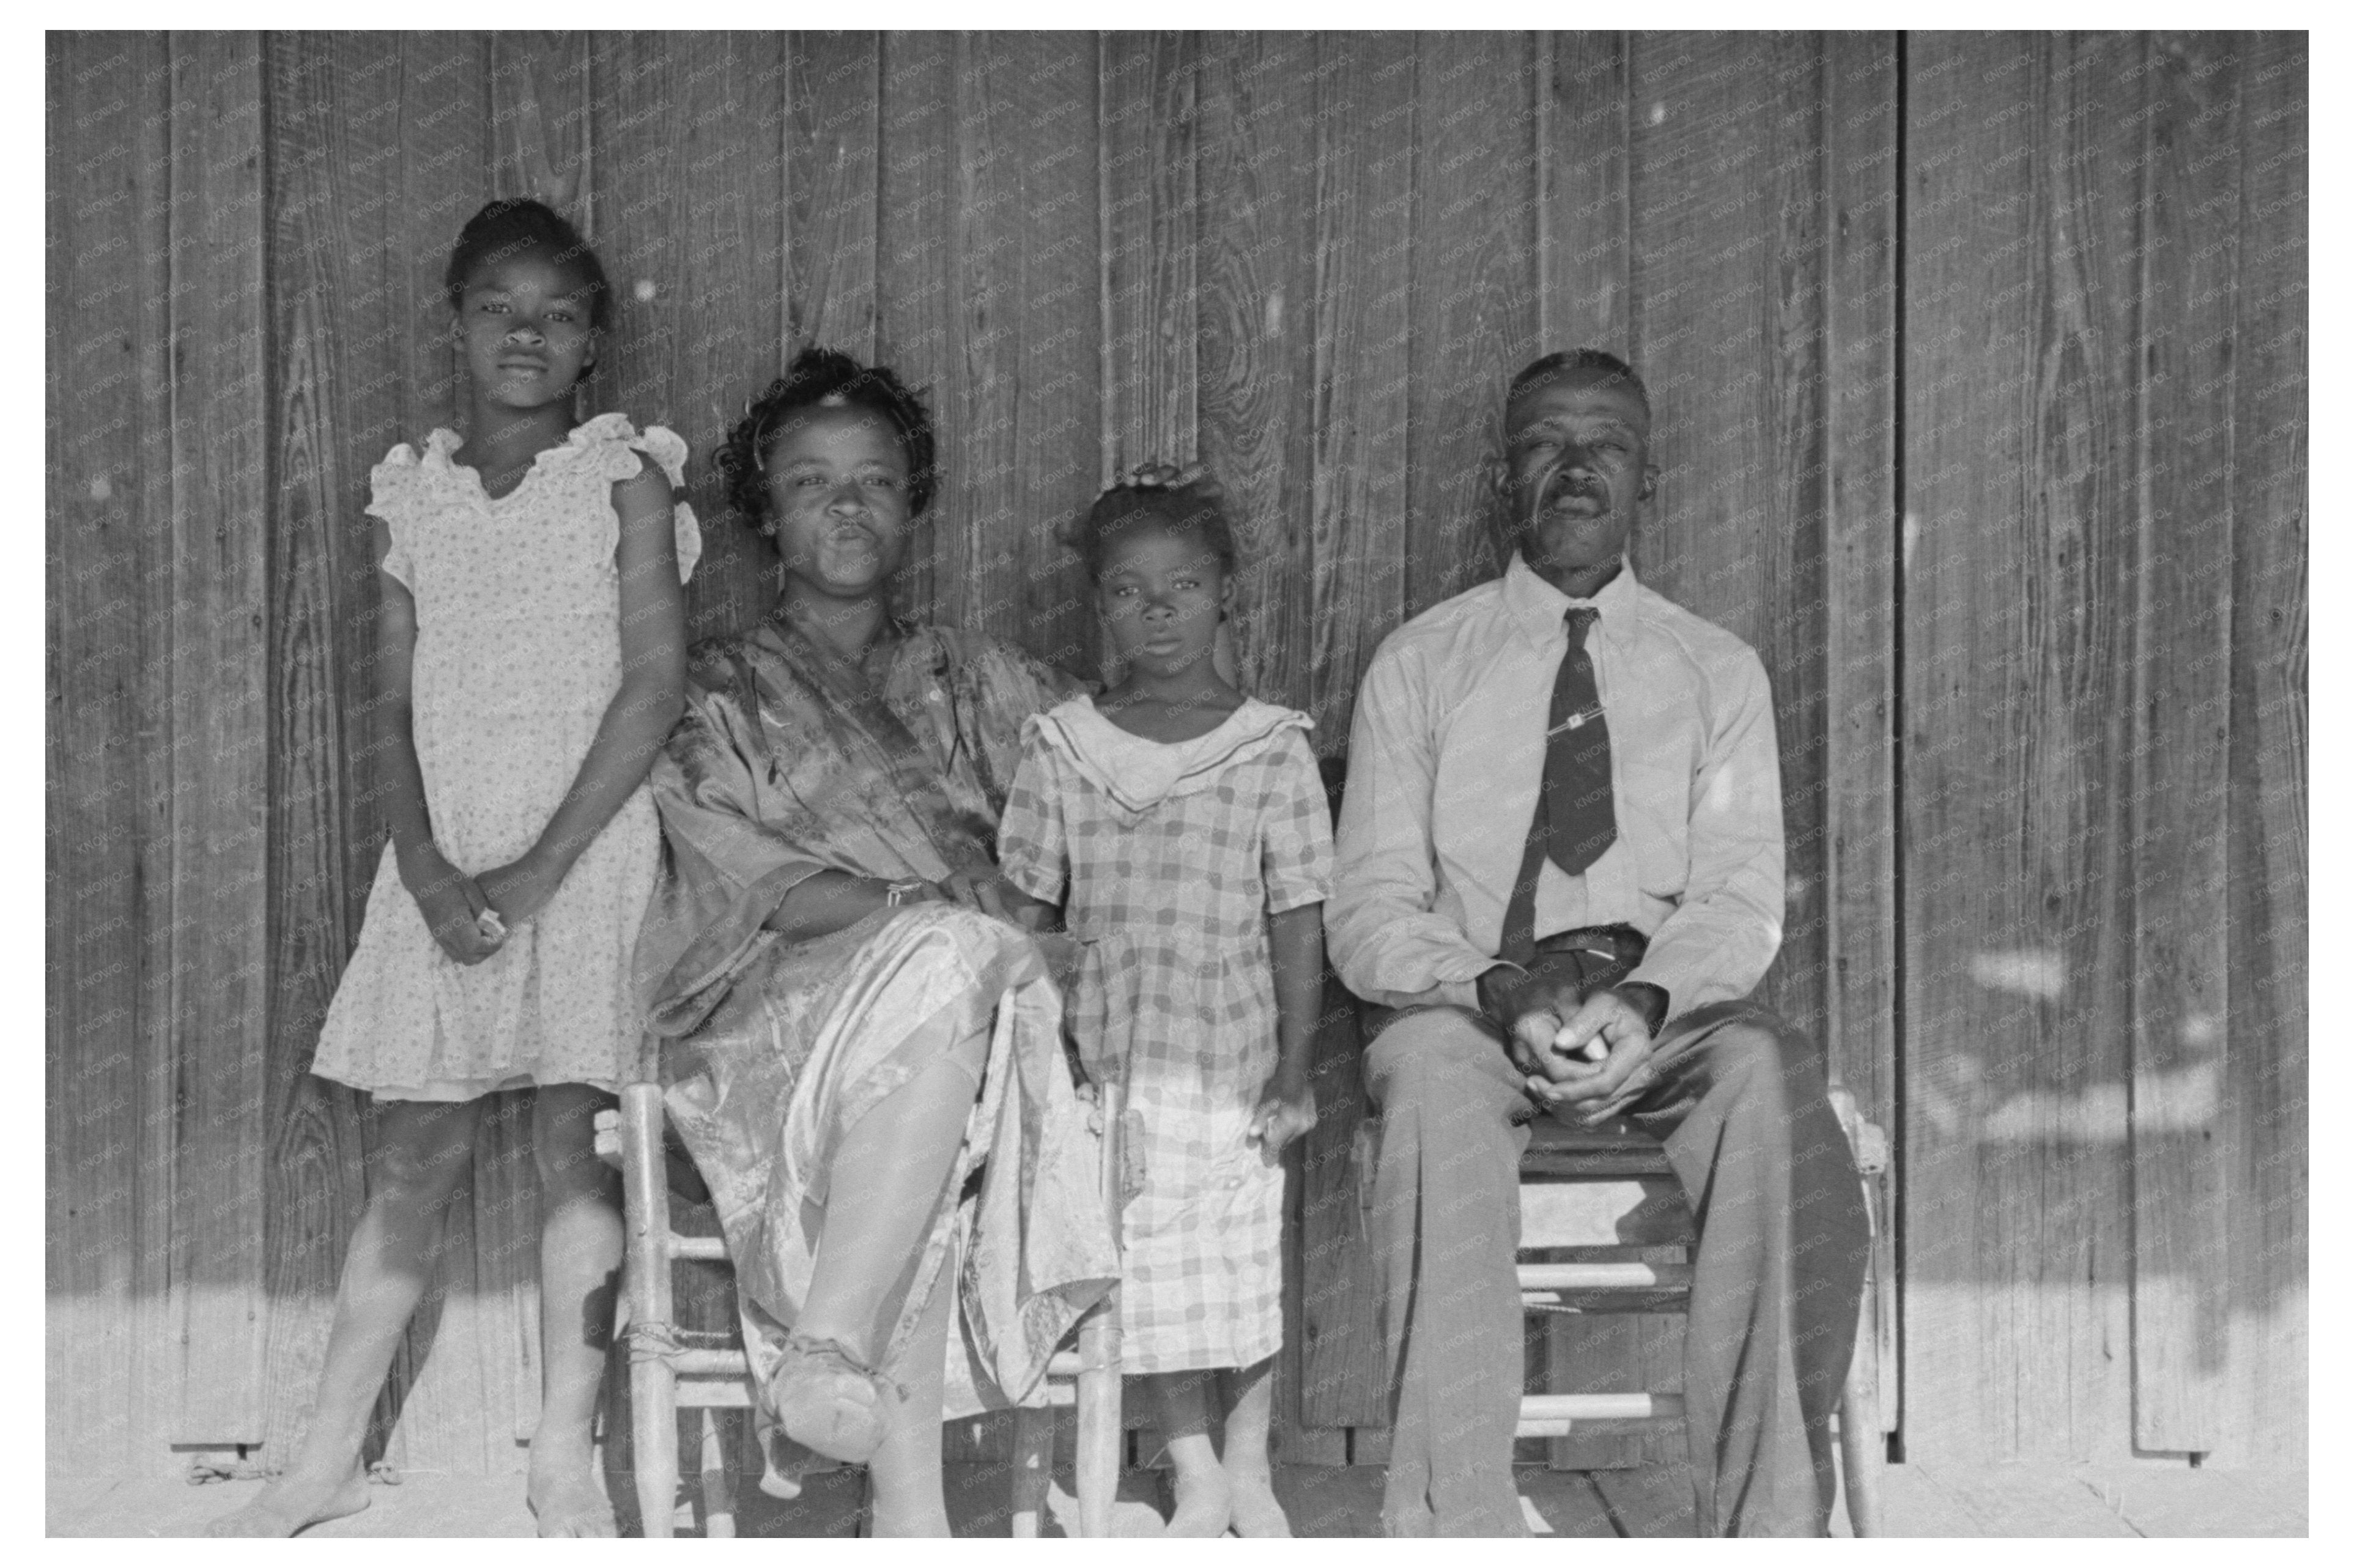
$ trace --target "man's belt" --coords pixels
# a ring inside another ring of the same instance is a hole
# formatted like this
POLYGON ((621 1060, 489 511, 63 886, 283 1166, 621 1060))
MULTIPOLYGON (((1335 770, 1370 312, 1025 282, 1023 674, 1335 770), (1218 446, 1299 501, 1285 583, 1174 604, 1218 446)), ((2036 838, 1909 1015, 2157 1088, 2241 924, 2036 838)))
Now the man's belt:
POLYGON ((1644 959, 1649 940, 1630 925, 1619 924, 1575 928, 1540 938, 1527 968, 1532 976, 1575 979, 1580 1001, 1595 991, 1623 981, 1644 959))

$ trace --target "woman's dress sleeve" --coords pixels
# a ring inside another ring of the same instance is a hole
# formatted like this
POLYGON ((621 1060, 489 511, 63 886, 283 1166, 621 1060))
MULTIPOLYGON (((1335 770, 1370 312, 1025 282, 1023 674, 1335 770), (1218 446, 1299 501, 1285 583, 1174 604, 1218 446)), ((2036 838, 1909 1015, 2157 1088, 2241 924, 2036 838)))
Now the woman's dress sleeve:
POLYGON ((725 659, 699 652, 684 714, 651 773, 650 785, 664 828, 664 866, 638 950, 639 985, 654 1033, 669 1036, 691 1032, 724 999, 730 980, 757 943, 775 939, 762 926, 795 885, 829 865, 798 848, 759 818, 758 775, 767 747, 750 729, 759 724, 725 686, 711 679, 711 665, 725 659))

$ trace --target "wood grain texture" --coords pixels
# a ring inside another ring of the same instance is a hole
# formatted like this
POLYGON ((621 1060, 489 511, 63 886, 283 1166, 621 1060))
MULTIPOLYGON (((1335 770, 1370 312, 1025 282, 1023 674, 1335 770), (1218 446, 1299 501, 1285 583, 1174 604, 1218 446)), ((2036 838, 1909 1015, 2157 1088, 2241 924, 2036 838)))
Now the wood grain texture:
MULTIPOLYGON (((1822 537, 1825 654, 1821 763, 1797 770, 1821 780, 1822 1051, 1829 1081, 1851 1090, 1867 1118, 1892 1134, 1897 1127, 1896 1021, 1898 906, 1895 784, 1896 557, 1901 527, 1895 490, 1897 355, 1896 337, 1897 53, 1893 37, 1839 34, 1825 42, 1823 68, 1825 260, 1822 537)), ((1882 1204, 1877 1269, 1879 1416, 1883 1431, 1898 1426, 1896 1245, 1888 1208, 1882 1204)))
POLYGON ((1097 69, 1090 52, 1042 34, 982 34, 959 44, 970 57, 958 79, 959 224, 963 231, 962 355, 965 469, 954 481, 969 505, 964 614, 957 623, 1013 640, 1052 663, 1086 673, 1085 569, 1055 532, 1090 505, 1097 492, 1100 352, 1099 196, 1096 145, 1097 69))
POLYGON ((378 599, 366 517, 370 467, 396 441, 413 441, 452 417, 453 358, 440 272, 460 224, 489 194, 482 40, 419 34, 388 51, 359 37, 278 32, 268 38, 270 272, 274 382, 270 571, 270 1157, 264 1191, 269 1304, 263 1455, 281 1461, 298 1443, 320 1372, 348 1234, 365 1202, 362 1095, 309 1074, 320 1026, 357 934, 386 838, 373 774, 374 622, 378 599))
POLYGON ((803 33, 790 34, 787 48, 789 221, 786 338, 792 348, 822 344, 869 360, 875 352, 876 309, 876 164, 879 150, 881 37, 874 33, 803 33))
POLYGON ((1628 39, 1617 32, 1575 32, 1548 34, 1538 41, 1537 152, 1541 168, 1539 335, 1543 352, 1589 346, 1628 354, 1630 276, 1628 39))
POLYGON ((170 322, 172 653, 164 706, 171 753, 168 841, 173 846, 169 941, 170 1098, 150 1111, 175 1123, 166 1180, 173 1194, 166 1329, 183 1355, 174 1441, 218 1446, 260 1441, 264 1216, 244 1196, 262 1184, 266 1044, 267 494, 260 42, 259 34, 200 32, 175 37, 171 49, 170 322))
POLYGON ((2218 1445, 2232 1379, 2226 1328, 2231 1215, 2229 1172, 2235 1130, 2221 1100, 2232 974, 2213 918, 2227 904, 2231 646, 2233 641, 2233 281, 2238 247, 2208 243, 2217 214, 2238 211, 2239 160, 2212 154, 2237 142, 2241 52, 2230 37, 2151 39, 2133 114, 2140 128, 2136 339, 2141 380, 2132 593, 2131 718, 2125 829, 2137 851, 2126 865, 2131 916, 2130 1075, 2134 1446, 2149 1452, 2210 1451, 2218 1445))
POLYGON ((592 385, 595 408, 627 411, 639 425, 668 424, 689 442, 688 494, 704 534, 705 556, 688 587, 688 630, 694 640, 743 630, 757 622, 774 601, 774 550, 728 505, 714 456, 730 426, 779 367, 787 307, 776 286, 784 262, 785 55, 782 39, 767 34, 614 34, 598 35, 594 65, 600 90, 590 119, 599 160, 599 251, 619 296, 609 352, 592 385))
POLYGON ((2307 43, 2301 34, 2243 36, 2232 422, 2232 607, 2229 822, 2229 1003, 2224 1111, 2231 1126, 2226 1396, 2211 1463, 2306 1463, 2308 1407, 2307 1252, 2309 1236, 2307 686, 2308 678, 2307 43))
POLYGON ((1909 56, 1908 139, 1940 149, 1908 166, 1906 512, 1904 805, 1907 1086, 1905 1402, 1907 1450, 1928 1456, 2084 1457, 2116 1446, 2129 1426, 2127 1370, 2115 1351, 2129 1336, 2125 1022, 2129 995, 2122 858, 2133 599, 2135 219, 2140 131, 2133 121, 2140 38, 1916 37, 1909 56))
POLYGON ((1829 291, 1823 188, 1825 59, 1820 40, 1802 36, 1644 39, 1632 67, 1650 104, 1638 111, 1633 217, 1638 292, 1647 313, 1637 344, 1656 407, 1651 456, 1663 473, 1636 556, 1646 583, 1756 649, 1772 687, 1782 765, 1786 857, 1782 954, 1756 994, 1819 1044, 1823 1017, 1825 580, 1823 556, 1828 390, 1825 325, 1829 291))
POLYGON ((960 209, 957 84, 963 71, 964 42, 947 33, 908 33, 891 36, 882 44, 876 219, 876 356, 925 395, 936 429, 940 491, 921 522, 894 599, 903 614, 954 625, 963 610, 967 564, 973 555, 962 476, 968 472, 968 381, 953 372, 961 362, 964 231, 955 217, 960 209))
MULTIPOLYGON (((1336 772, 1344 760, 1357 673, 1403 613, 1414 116, 1408 92, 1415 68, 1415 40, 1403 35, 1346 38, 1343 68, 1320 78, 1315 201, 1313 534, 1310 684, 1304 700, 1317 723, 1317 749, 1336 772)), ((1305 1141, 1298 1247, 1303 1296, 1299 1417, 1309 1428, 1376 1425, 1388 1420, 1373 1263, 1358 1216, 1358 1171, 1351 1152, 1365 1107, 1354 1007, 1344 988, 1331 981, 1313 1059, 1319 1121, 1305 1141)))
POLYGON ((540 200, 567 217, 593 244, 598 238, 591 125, 596 96, 592 81, 592 59, 597 36, 584 31, 514 31, 491 34, 488 100, 495 195, 502 197, 524 196, 540 200))
POLYGON ((1191 34, 1109 33, 1100 37, 1097 101, 1104 368, 1099 485, 1145 461, 1190 464, 1197 450, 1197 272, 1202 211, 1195 168, 1199 41, 1191 34))
POLYGON ((161 1425, 176 1414, 177 1366, 160 1317, 169 1192, 146 1161, 147 1078, 158 1032, 168 1027, 156 982, 169 938, 169 774, 157 711, 168 665, 171 587, 171 518, 168 280, 169 58, 162 35, 56 33, 47 39, 48 235, 47 481, 48 741, 45 789, 48 918, 47 1287, 52 1312, 47 1341, 50 1465, 73 1468, 162 1469, 161 1425))
POLYGON ((1226 492, 1242 560, 1232 620, 1240 686, 1265 700, 1295 705, 1305 685, 1309 653, 1307 604, 1295 594, 1306 580, 1309 453, 1306 378, 1311 371, 1312 335, 1303 329, 1314 283, 1312 234, 1313 148, 1299 133, 1316 108, 1315 85, 1326 64, 1310 35, 1225 35, 1203 41, 1197 175, 1206 220, 1201 236, 1198 362, 1201 458, 1226 492))
POLYGON ((1313 302, 1311 560, 1308 688, 1292 695, 1317 721, 1316 744, 1320 758, 1344 757, 1358 677, 1379 642, 1405 615, 1408 395, 1410 373, 1415 112, 1407 94, 1416 69, 1415 41, 1402 35, 1383 33, 1320 42, 1331 65, 1318 76, 1313 302))
POLYGON ((1526 34, 1431 34, 1419 36, 1414 83, 1415 134, 1406 491, 1408 499, 1405 612, 1409 617, 1495 576, 1504 558, 1487 498, 1485 466, 1500 452, 1500 426, 1503 391, 1511 375, 1539 353, 1539 223, 1536 40, 1526 34))

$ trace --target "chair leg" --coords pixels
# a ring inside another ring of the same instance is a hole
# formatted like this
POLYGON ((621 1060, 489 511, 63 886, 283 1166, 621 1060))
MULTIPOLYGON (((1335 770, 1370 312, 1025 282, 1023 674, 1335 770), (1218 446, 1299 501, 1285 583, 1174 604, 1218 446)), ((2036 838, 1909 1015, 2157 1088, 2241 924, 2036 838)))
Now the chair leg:
POLYGON ((705 1406, 701 1412, 700 1478, 705 1511, 705 1534, 706 1539, 731 1539, 735 1537, 735 1489, 721 1433, 719 1411, 705 1406))
POLYGON ((1112 1517, 1120 1468, 1123 1432, 1118 1296, 1116 1292, 1081 1320, 1078 1346, 1081 1364, 1076 1389, 1076 1489, 1080 1533, 1088 1538, 1108 1538, 1112 1532, 1112 1517))
POLYGON ((1039 1535, 1051 1480, 1054 1421, 1053 1407, 1022 1406, 1015 1411, 1013 1427, 1013 1474, 1012 1478, 1011 1536, 1016 1539, 1036 1539, 1039 1535))
MULTIPOLYGON (((1076 1438, 1075 1488, 1081 1536, 1098 1539, 1109 1538, 1125 1438, 1121 1405, 1120 1298, 1116 1285, 1108 1297, 1081 1319, 1078 1332, 1079 1371, 1076 1393, 1076 1438)), ((1101 1111, 1104 1118, 1099 1176, 1117 1256, 1123 1232, 1123 1119, 1126 1108, 1123 1079, 1114 1075, 1102 1086, 1101 1111)))
POLYGON ((631 1362, 632 1446, 636 1488, 643 1535, 652 1540, 672 1537, 679 1481, 674 1373, 667 1364, 655 1359, 631 1362))
POLYGON ((668 1361, 646 1351, 663 1343, 673 1330, 670 1230, 663 1149, 663 1110, 660 1088, 651 1083, 625 1085, 620 1095, 624 1189, 626 1291, 630 1313, 632 1452, 642 1531, 649 1538, 670 1538, 679 1480, 674 1371, 668 1361))
POLYGON ((1876 1538, 1883 1534, 1879 1489, 1882 1457, 1876 1423, 1867 1419, 1872 1401, 1858 1398, 1852 1383, 1839 1411, 1841 1468, 1851 1534, 1858 1539, 1876 1538))

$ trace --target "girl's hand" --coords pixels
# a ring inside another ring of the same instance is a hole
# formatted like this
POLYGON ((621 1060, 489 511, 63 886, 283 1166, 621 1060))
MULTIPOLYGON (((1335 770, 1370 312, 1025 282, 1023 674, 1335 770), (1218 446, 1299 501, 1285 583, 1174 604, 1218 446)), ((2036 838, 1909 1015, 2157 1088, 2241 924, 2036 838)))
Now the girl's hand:
POLYGON ((563 873, 534 852, 527 852, 516 860, 481 874, 476 880, 482 893, 509 931, 536 915, 547 905, 561 883, 563 873))
POLYGON ((504 938, 489 935, 479 923, 481 915, 491 906, 477 881, 461 874, 436 849, 429 849, 411 864, 404 861, 400 867, 403 882, 415 898, 429 932, 451 960, 470 966, 482 961, 498 951, 504 938))
POLYGON ((1279 1163, 1283 1149, 1294 1139, 1304 1136, 1315 1124, 1317 1113, 1313 1095, 1304 1079, 1289 1080, 1279 1071, 1264 1091, 1246 1136, 1250 1141, 1259 1144, 1264 1160, 1270 1166, 1279 1163))

